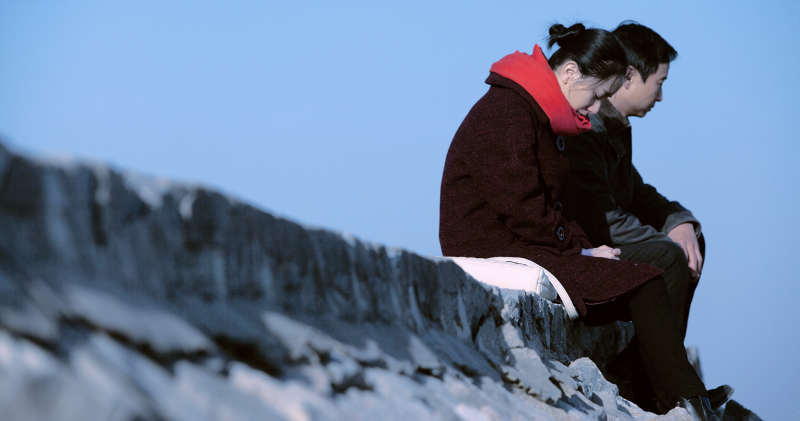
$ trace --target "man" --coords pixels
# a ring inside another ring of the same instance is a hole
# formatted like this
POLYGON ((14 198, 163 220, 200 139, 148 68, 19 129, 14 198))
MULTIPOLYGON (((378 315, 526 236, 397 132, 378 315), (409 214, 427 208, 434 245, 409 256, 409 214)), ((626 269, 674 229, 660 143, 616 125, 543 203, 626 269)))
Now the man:
MULTIPOLYGON (((683 206, 660 195, 655 188, 645 183, 632 163, 632 137, 629 116, 644 117, 662 97, 662 85, 667 80, 670 64, 677 56, 677 52, 657 33, 638 23, 625 21, 613 31, 626 50, 630 66, 623 85, 615 95, 603 102, 597 115, 590 115, 593 130, 565 141, 570 167, 570 182, 562 212, 568 217, 574 218, 587 234, 594 246, 609 245, 621 250, 620 259, 654 265, 665 270, 664 277, 681 332, 685 338, 690 306, 703 266, 705 246, 699 221, 683 206)), ((652 393, 634 350, 636 345, 632 344, 608 369, 619 381, 629 380, 632 389, 626 393, 644 409, 658 410, 652 406, 652 393)), ((715 395, 724 394, 726 401, 733 389, 715 389, 715 395)))

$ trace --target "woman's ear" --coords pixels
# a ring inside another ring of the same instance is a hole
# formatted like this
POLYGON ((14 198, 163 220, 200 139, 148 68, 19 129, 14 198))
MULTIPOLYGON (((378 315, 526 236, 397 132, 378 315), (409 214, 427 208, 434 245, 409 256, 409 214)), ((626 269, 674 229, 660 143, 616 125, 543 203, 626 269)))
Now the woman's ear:
POLYGON ((561 82, 565 85, 578 80, 582 76, 579 70, 577 63, 573 61, 568 61, 562 65, 561 70, 561 82))

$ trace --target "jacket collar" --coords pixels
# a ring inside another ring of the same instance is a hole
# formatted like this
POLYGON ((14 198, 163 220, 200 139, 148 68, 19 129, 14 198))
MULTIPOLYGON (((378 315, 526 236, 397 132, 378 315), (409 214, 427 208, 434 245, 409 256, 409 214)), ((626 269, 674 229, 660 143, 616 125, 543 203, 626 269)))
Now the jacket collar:
POLYGON ((607 132, 611 135, 617 134, 625 129, 630 127, 629 121, 612 105, 608 99, 604 99, 601 104, 598 115, 602 120, 607 132))
POLYGON ((623 156, 628 152, 624 142, 626 131, 629 139, 631 127, 629 121, 612 105, 608 99, 601 101, 601 105, 597 115, 603 126, 608 136, 609 142, 617 153, 618 157, 623 156))

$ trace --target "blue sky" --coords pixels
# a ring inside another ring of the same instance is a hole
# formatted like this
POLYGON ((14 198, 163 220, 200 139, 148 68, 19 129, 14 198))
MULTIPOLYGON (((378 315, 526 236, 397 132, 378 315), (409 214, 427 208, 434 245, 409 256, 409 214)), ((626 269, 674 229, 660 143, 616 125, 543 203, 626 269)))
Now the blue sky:
POLYGON ((248 202, 303 223, 349 232, 363 239, 407 248, 425 255, 440 255, 437 235, 439 182, 448 145, 463 117, 487 89, 484 80, 492 63, 515 49, 528 52, 543 39, 551 23, 581 20, 608 29, 629 18, 654 28, 680 52, 664 87, 664 98, 645 119, 634 119, 634 161, 644 178, 670 199, 678 200, 702 221, 708 244, 707 263, 692 311, 687 343, 699 346, 708 387, 727 383, 736 387, 735 399, 767 419, 800 419, 800 403, 796 398, 800 341, 800 278, 796 263, 800 200, 800 144, 796 129, 800 28, 800 2, 680 1, 657 4, 643 1, 501 2, 382 2, 23 1, 0 1, 0 136, 15 149, 40 154, 64 153, 111 163, 115 166, 217 187, 248 202))

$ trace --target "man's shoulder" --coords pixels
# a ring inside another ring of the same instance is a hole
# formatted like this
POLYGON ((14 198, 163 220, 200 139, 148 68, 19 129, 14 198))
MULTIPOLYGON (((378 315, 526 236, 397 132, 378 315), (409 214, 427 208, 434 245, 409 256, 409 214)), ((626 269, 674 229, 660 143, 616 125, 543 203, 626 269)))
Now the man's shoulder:
POLYGON ((566 137, 568 147, 566 151, 568 157, 575 157, 588 153, 595 154, 607 148, 609 143, 609 137, 602 119, 591 113, 589 117, 591 124, 591 130, 575 136, 566 137))
POLYGON ((590 114, 589 117, 591 124, 591 128, 590 132, 594 134, 599 135, 602 137, 607 137, 607 131, 602 117, 596 114, 590 114))

